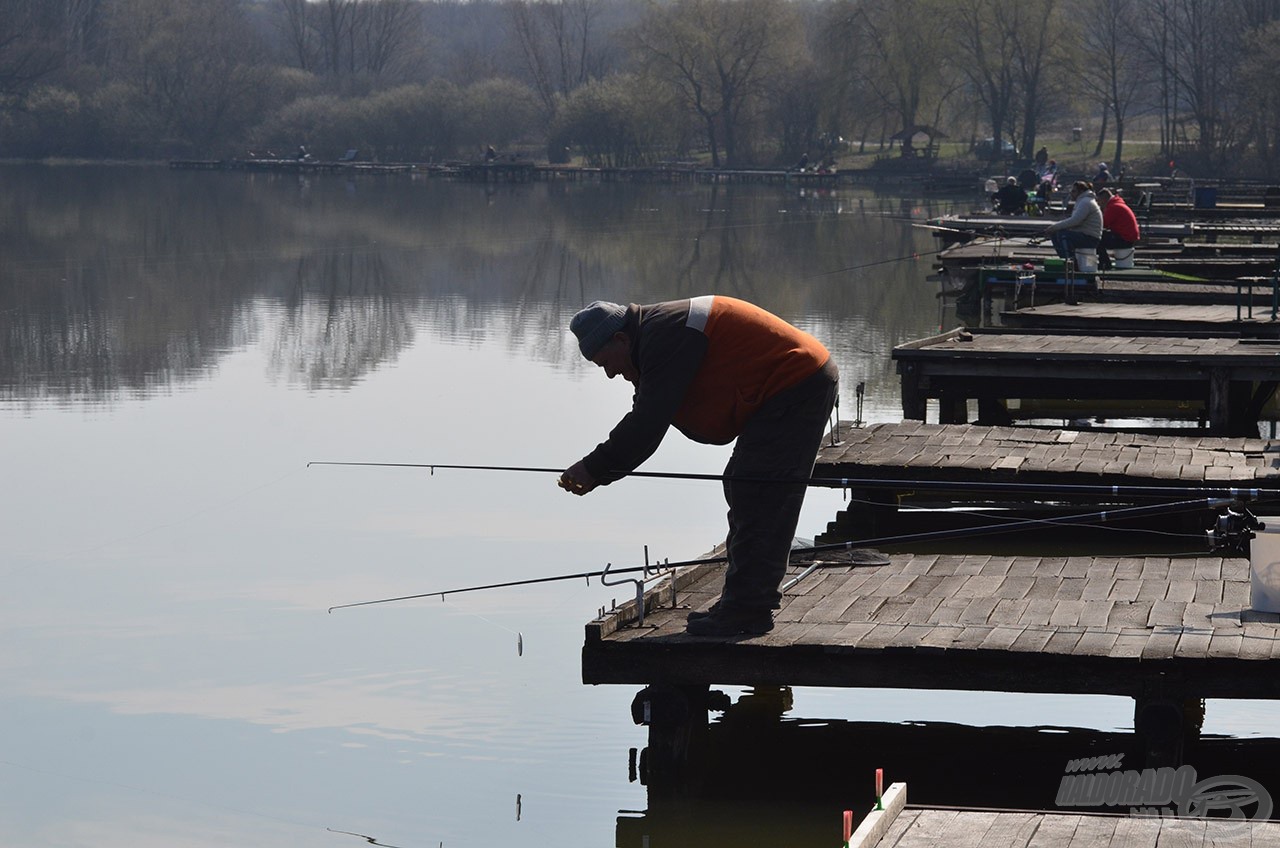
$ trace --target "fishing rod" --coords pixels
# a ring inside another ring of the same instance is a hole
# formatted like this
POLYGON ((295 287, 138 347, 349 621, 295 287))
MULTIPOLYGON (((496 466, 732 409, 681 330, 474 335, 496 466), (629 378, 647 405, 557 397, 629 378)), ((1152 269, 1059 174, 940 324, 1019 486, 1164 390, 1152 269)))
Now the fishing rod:
MULTIPOLYGON (((631 471, 623 476, 640 478, 794 485, 846 489, 904 489, 917 491, 968 492, 1119 497, 1181 498, 1190 497, 1215 497, 1257 501, 1268 495, 1280 496, 1280 492, 1256 488, 1163 486, 1088 484, 1040 484, 1036 483, 944 481, 836 477, 766 478, 697 473, 631 471)), ((563 474, 564 469, 544 467, 418 463, 311 461, 307 465, 409 468, 444 469, 563 474)))
MULTIPOLYGON (((794 555, 805 555, 885 545, 927 541, 936 541, 1023 531, 1046 525, 1099 523, 1106 524, 1125 519, 1230 506, 1236 502, 1234 498, 1201 498, 1177 502, 1131 507, 1044 519, 1023 519, 1004 523, 891 536, 795 548, 790 551, 794 555)), ((394 597, 335 605, 328 608, 329 613, 337 609, 384 604, 439 596, 442 600, 449 595, 570 580, 597 578, 640 572, 648 574, 694 565, 727 562, 728 554, 650 565, 616 568, 610 565, 601 570, 526 579, 451 589, 432 591, 394 597)), ((836 566, 861 567, 877 567, 881 564, 840 563, 836 566)), ((815 566, 803 573, 801 578, 811 572, 815 566)))
POLYGON ((808 278, 827 276, 835 274, 865 269, 882 265, 895 263, 910 260, 915 260, 926 257, 938 255, 947 249, 943 249, 914 253, 910 255, 875 261, 858 265, 845 267, 824 272, 819 272, 808 276, 808 278))

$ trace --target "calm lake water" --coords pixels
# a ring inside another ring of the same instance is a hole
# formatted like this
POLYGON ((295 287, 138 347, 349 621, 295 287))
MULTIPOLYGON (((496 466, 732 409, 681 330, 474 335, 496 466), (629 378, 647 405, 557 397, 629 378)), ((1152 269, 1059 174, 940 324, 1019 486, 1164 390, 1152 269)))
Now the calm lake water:
MULTIPOLYGON (((857 383, 865 383, 865 421, 901 419, 891 348, 950 322, 927 280, 934 239, 909 222, 952 207, 850 189, 542 184, 491 187, 396 177, 291 177, 129 168, 0 168, 0 581, 0 729, 0 842, 28 846, 392 845, 397 846, 836 845, 842 809, 869 805, 872 764, 923 786, 929 800, 972 803, 974 756, 1063 739, 1047 757, 1049 773, 1131 727, 1132 703, 1122 698, 804 689, 782 695, 725 690, 767 719, 727 746, 750 763, 703 797, 653 802, 627 766, 646 733, 630 721, 631 689, 580 684, 582 626, 625 589, 573 582, 327 612, 335 604, 643 562, 643 557, 683 559, 708 551, 723 535, 724 507, 717 484, 633 479, 575 499, 544 474, 309 467, 318 460, 566 467, 595 445, 629 406, 630 389, 582 360, 564 326, 591 299, 649 302, 716 292, 751 299, 820 337, 842 371, 841 417, 855 418, 857 383), (1078 728, 1047 735, 1037 725, 1078 728)), ((1243 739, 1273 734, 1278 713, 1269 703, 1210 703, 1205 731, 1243 739)), ((719 473, 728 450, 693 444, 673 432, 645 470, 719 473)), ((1029 755, 987 767, 990 799, 1013 800, 1029 755)), ((812 492, 799 533, 815 536, 842 506, 840 493, 812 492)))

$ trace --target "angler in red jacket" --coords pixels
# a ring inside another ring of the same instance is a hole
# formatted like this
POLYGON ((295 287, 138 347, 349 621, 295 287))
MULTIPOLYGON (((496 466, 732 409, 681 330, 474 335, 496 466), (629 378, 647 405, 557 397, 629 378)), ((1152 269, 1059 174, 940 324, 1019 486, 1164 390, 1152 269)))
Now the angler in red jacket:
POLYGON ((725 444, 737 440, 725 472, 724 494, 729 506, 727 548, 729 565, 721 598, 708 614, 691 613, 687 627, 690 634, 716 636, 766 632, 773 627, 772 611, 780 606, 782 582, 807 486, 760 482, 763 478, 799 480, 810 477, 837 391, 838 372, 825 347, 813 337, 759 307, 738 299, 716 295, 647 305, 622 305, 598 300, 576 314, 570 323, 583 356, 603 369, 610 379, 619 375, 635 386, 632 408, 594 450, 563 473, 558 485, 579 496, 626 476, 654 453, 670 426, 702 443, 725 444))
POLYGON ((1104 270, 1111 267, 1111 260, 1106 249, 1132 248, 1140 238, 1140 229, 1134 213, 1121 196, 1109 189, 1103 189, 1098 192, 1098 198, 1103 208, 1103 232, 1098 248, 1099 268, 1104 270))

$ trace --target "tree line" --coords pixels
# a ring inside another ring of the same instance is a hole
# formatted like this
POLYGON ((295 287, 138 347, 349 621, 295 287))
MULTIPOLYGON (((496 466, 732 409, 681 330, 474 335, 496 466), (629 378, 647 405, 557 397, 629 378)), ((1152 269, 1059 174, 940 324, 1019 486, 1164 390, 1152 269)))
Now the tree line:
POLYGON ((486 147, 619 167, 695 157, 718 167, 771 165, 854 150, 881 149, 893 135, 921 128, 934 139, 1010 141, 1021 157, 1070 137, 1082 153, 1124 163, 1140 134, 1146 156, 1174 160, 1185 169, 1276 176, 1280 166, 1280 0, 468 0, 0 0, 0 158, 205 158, 291 155, 301 144, 323 159, 355 147, 363 159, 422 162, 474 157, 486 147))

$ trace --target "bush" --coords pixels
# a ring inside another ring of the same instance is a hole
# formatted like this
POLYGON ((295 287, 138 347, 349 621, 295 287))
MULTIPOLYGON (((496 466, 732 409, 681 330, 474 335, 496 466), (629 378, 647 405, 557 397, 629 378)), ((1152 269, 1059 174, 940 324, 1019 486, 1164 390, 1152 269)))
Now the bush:
POLYGON ((552 124, 551 136, 559 146, 570 145, 578 147, 587 162, 593 166, 620 167, 650 164, 679 143, 679 122, 671 118, 681 112, 665 93, 665 89, 633 74, 623 74, 582 85, 562 101, 552 124))
POLYGON ((455 155, 464 123, 464 110, 462 96, 453 84, 443 81, 436 81, 426 85, 405 85, 373 96, 366 111, 367 135, 373 145, 370 154, 384 161, 434 161, 455 155))
POLYGON ((545 135, 545 123, 542 118, 536 93, 528 86, 510 79, 497 78, 476 83, 463 90, 464 128, 460 142, 480 150, 488 143, 500 149, 508 147, 514 142, 541 140, 545 135))
POLYGON ((325 159, 334 159, 351 147, 367 149, 372 145, 365 134, 368 122, 363 104, 329 95, 303 97, 287 105, 253 132, 257 145, 279 156, 289 156, 301 145, 305 145, 315 157, 325 159))

